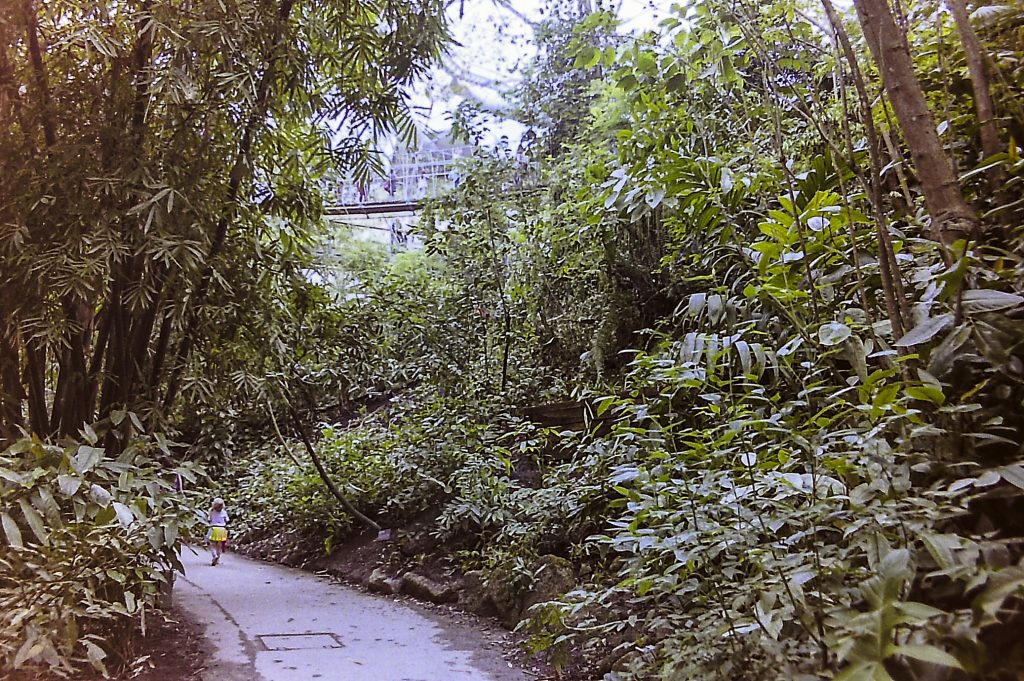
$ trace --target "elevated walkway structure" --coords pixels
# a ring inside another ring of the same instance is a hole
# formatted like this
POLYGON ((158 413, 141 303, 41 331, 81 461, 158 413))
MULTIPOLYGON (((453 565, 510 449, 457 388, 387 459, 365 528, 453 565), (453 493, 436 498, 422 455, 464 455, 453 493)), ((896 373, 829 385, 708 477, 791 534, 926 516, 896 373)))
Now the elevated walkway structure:
POLYGON ((393 158, 386 176, 377 177, 368 183, 361 184, 350 178, 340 178, 327 186, 327 194, 331 199, 328 204, 328 214, 335 215, 364 214, 416 211, 425 199, 434 197, 457 186, 462 179, 456 163, 472 153, 472 147, 459 146, 398 152, 393 158))
POLYGON ((325 213, 332 222, 350 227, 355 238, 381 243, 393 250, 420 246, 410 234, 416 222, 424 201, 457 187, 461 180, 457 161, 472 154, 472 148, 467 146, 439 147, 399 152, 393 157, 387 176, 377 177, 368 183, 360 184, 349 178, 341 178, 328 185, 326 194, 330 197, 325 213))
POLYGON ((376 177, 368 183, 360 184, 351 178, 340 178, 327 186, 328 204, 326 208, 328 219, 337 224, 348 226, 356 239, 384 244, 392 251, 421 246, 411 232, 419 217, 423 202, 457 186, 462 179, 459 173, 458 161, 472 154, 472 146, 446 146, 426 148, 413 152, 400 152, 394 156, 386 176, 376 177))

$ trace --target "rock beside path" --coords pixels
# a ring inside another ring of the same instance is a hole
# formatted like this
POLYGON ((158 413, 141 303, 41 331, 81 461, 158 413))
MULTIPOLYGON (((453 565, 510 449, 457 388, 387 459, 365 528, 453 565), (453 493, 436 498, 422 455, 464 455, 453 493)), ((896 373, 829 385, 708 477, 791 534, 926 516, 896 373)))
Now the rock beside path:
POLYGON ((438 582, 414 572, 408 572, 401 578, 401 593, 426 601, 439 604, 454 602, 459 598, 456 590, 451 584, 438 582))
POLYGON ((369 576, 366 587, 371 591, 387 595, 395 595, 400 592, 402 584, 402 580, 391 576, 382 568, 376 568, 369 576))
MULTIPOLYGON (((553 555, 540 556, 530 567, 528 574, 517 574, 508 564, 492 571, 480 595, 465 596, 467 604, 478 609, 472 610, 480 614, 496 614, 503 625, 511 629, 516 627, 520 621, 529 615, 529 609, 535 605, 555 599, 572 589, 576 583, 575 573, 569 560, 553 555)), ((475 585, 475 579, 468 582, 475 585)))

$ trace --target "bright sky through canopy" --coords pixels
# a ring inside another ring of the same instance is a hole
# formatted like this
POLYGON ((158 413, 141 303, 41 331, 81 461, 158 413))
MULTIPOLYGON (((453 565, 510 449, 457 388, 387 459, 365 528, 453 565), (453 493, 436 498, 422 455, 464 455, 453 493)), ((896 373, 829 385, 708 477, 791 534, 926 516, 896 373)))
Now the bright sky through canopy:
MULTIPOLYGON (((446 131, 450 126, 449 117, 458 105, 467 99, 475 100, 483 107, 500 114, 507 106, 504 96, 520 79, 522 71, 535 53, 531 23, 545 18, 545 0, 514 0, 503 5, 497 0, 466 0, 464 5, 454 4, 449 11, 456 43, 444 59, 443 65, 435 69, 430 80, 422 85, 415 104, 423 109, 426 127, 435 131, 446 131)), ((623 32, 635 33, 657 28, 658 23, 668 15, 674 0, 621 0, 608 4, 621 19, 623 32)), ((485 142, 493 142, 503 134, 515 140, 521 132, 521 126, 513 121, 503 120, 492 126, 491 134, 485 142)))

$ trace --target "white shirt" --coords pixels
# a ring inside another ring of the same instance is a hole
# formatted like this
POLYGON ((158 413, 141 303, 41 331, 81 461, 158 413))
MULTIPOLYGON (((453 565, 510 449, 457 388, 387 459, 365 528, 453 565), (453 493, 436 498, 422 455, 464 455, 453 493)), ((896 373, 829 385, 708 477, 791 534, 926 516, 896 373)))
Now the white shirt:
POLYGON ((226 527, 229 520, 228 514, 225 509, 219 511, 215 510, 211 510, 209 516, 209 521, 211 526, 226 527))

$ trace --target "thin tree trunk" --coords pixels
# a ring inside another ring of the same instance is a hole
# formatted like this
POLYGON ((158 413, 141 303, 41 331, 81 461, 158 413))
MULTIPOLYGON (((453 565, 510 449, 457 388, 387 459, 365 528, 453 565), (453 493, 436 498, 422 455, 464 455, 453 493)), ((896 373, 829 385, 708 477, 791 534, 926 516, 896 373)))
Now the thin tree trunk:
MULTIPOLYGON (((971 24, 969 15, 964 0, 945 0, 951 11, 960 36, 972 85, 980 138, 983 154, 986 158, 996 155, 1002 150, 995 118, 995 111, 990 91, 988 76, 985 69, 984 50, 971 24)), ((1007 173, 1002 165, 997 164, 991 167, 987 173, 992 190, 996 192, 1001 189, 1007 178, 1007 173)))
POLYGON ((157 391, 162 373, 164 363, 169 345, 173 319, 173 308, 168 308, 164 313, 160 328, 156 346, 154 351, 150 374, 149 386, 154 402, 157 398, 157 391))
POLYGON ((69 321, 72 328, 67 333, 68 344, 62 351, 58 360, 58 376, 50 420, 50 427, 57 435, 73 435, 92 416, 86 410, 88 399, 87 361, 89 329, 92 323, 92 307, 70 295, 65 297, 63 306, 65 316, 69 321))
POLYGON ((23 7, 29 53, 36 87, 39 91, 41 101, 42 123, 46 145, 49 149, 56 144, 56 127, 53 117, 52 105, 47 73, 42 55, 42 48, 39 41, 38 32, 38 21, 36 13, 34 0, 25 0, 23 7))
POLYGON ((932 239, 950 244, 959 239, 976 237, 979 221, 977 215, 965 202, 948 156, 944 151, 907 47, 904 33, 899 28, 886 0, 853 0, 869 48, 882 76, 882 83, 892 104, 912 157, 932 222, 932 239))
POLYGON ((100 311, 101 317, 97 334, 96 343, 92 351, 92 358, 89 366, 87 380, 88 384, 87 403, 86 409, 88 414, 95 414, 96 404, 99 394, 99 386, 100 372, 102 368, 110 334, 110 330, 113 315, 108 303, 107 307, 100 311))
POLYGON ((13 7, 0 7, 0 129, 9 129, 15 117, 15 112, 17 108, 18 87, 15 81, 14 71, 7 54, 8 45, 10 40, 9 35, 9 29, 12 24, 16 26, 16 22, 12 21, 14 13, 13 7))
POLYGON ((306 450, 314 464, 321 479, 330 492, 342 505, 345 511, 367 527, 378 532, 382 529, 380 525, 357 509, 347 497, 339 491, 328 474, 308 437, 294 408, 289 404, 288 409, 295 429, 306 450))
POLYGON ((103 375, 103 382, 98 417, 103 418, 117 405, 120 381, 127 373, 125 366, 125 346, 128 341, 128 333, 127 312, 123 298, 124 273, 116 272, 114 278, 109 299, 109 333, 106 349, 105 369, 103 375))
POLYGON ((20 428, 24 425, 22 411, 25 394, 19 375, 20 357, 16 326, 5 309, 4 319, 0 320, 0 367, 0 445, 16 438, 20 428))
POLYGON ((28 386, 29 423, 31 431, 44 438, 50 432, 45 393, 45 382, 46 350, 37 339, 30 338, 25 343, 26 366, 25 371, 25 382, 28 386))
POLYGON ((501 378, 500 389, 503 394, 507 386, 511 337, 511 317, 506 297, 504 278, 501 272, 496 244, 494 226, 489 210, 487 216, 489 231, 489 239, 492 255, 491 259, 503 320, 503 344, 501 368, 501 378))

